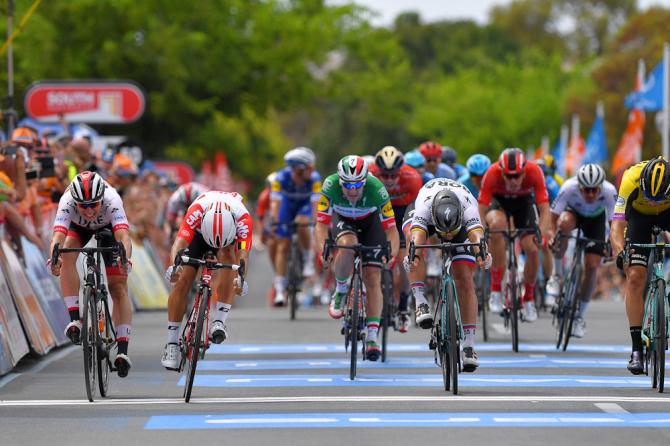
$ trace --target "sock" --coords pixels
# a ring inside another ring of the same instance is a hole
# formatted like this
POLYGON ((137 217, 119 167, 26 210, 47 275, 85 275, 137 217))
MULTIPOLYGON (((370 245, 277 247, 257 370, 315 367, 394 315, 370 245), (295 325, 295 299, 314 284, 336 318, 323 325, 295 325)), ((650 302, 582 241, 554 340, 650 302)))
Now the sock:
POLYGON ((229 314, 229 312, 232 306, 231 304, 222 303, 217 301, 216 306, 216 311, 215 315, 214 320, 219 320, 225 324, 227 318, 229 314))
POLYGON ((338 293, 345 294, 349 291, 349 287, 350 277, 344 278, 342 278, 336 277, 336 292, 338 293))
POLYGON ((641 334, 642 332, 642 326, 630 326, 630 332, 632 343, 632 351, 641 351, 643 350, 641 334))
POLYGON ((501 292, 501 286, 503 274, 503 268, 498 268, 493 267, 490 269, 491 273, 491 292, 501 292))
POLYGON ((116 327, 117 345, 117 354, 127 354, 128 350, 128 343, 131 327, 129 324, 120 324, 116 327))
POLYGON ((582 320, 585 316, 586 311, 590 302, 591 301, 580 300, 579 305, 578 312, 577 316, 582 318, 582 320))
POLYGON ((464 338, 463 347, 474 347, 476 326, 475 324, 464 324, 463 326, 464 338))
POLYGON ((168 330, 167 343, 169 343, 178 344, 180 333, 180 327, 181 323, 180 321, 178 322, 168 321, 168 330))
POLYGON ((277 293, 283 293, 285 289, 286 278, 283 276, 275 276, 274 281, 274 286, 277 293))
POLYGON ((66 296, 63 298, 71 320, 72 321, 80 320, 79 303, 79 296, 66 296))
POLYGON ((416 303, 417 309, 420 304, 428 304, 427 300, 425 296, 425 286, 424 282, 411 282, 411 291, 416 303))
POLYGON ((405 312, 408 310, 409 293, 405 292, 400 292, 398 311, 405 312))
POLYGON ((370 317, 366 317, 367 333, 367 340, 368 342, 372 341, 376 342, 380 323, 380 318, 370 317))
POLYGON ((552 275, 558 276, 562 276, 563 274, 563 265, 562 258, 557 258, 555 257, 553 258, 552 275))
POLYGON ((535 292, 535 284, 533 283, 526 282, 524 285, 524 291, 523 302, 534 302, 535 292))

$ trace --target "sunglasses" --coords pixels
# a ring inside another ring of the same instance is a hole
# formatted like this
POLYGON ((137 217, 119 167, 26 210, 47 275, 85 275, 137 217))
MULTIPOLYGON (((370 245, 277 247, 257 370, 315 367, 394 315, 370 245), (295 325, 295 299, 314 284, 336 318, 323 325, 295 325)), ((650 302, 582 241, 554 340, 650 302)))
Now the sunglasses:
POLYGON ((426 162, 436 162, 441 161, 441 158, 426 158, 426 162))
POLYGON ((600 192, 600 188, 599 187, 591 188, 580 187, 581 192, 585 194, 596 194, 600 192))
POLYGON ((358 182, 343 182, 342 181, 341 186, 348 190, 353 190, 362 188, 365 184, 365 181, 360 181, 358 182))
POLYGON ((521 178, 522 174, 503 174, 503 175, 506 179, 513 180, 517 180, 517 179, 521 178))
POLYGON ((83 209, 94 209, 100 206, 101 202, 99 201, 91 203, 77 203, 77 207, 83 209))
POLYGON ((396 173, 392 174, 382 174, 380 175, 382 179, 389 181, 393 180, 397 180, 399 177, 400 176, 396 173))

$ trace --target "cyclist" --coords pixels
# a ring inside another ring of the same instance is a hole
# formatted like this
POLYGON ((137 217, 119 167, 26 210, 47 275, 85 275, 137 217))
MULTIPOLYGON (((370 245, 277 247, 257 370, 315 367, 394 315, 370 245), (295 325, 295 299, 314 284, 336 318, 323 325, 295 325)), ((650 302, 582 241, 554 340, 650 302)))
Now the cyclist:
MULTIPOLYGON (((560 188, 559 184, 554 177, 555 173, 547 165, 545 158, 552 155, 548 155, 535 161, 536 163, 541 169, 544 175, 545 185, 546 186, 550 205, 553 204, 559 193, 560 188)), ((543 275, 545 282, 545 290, 546 288, 547 278, 553 270, 554 252, 553 254, 549 243, 543 243, 541 250, 541 263, 543 275)), ((554 305, 557 294, 547 296, 545 292, 544 305, 550 307, 554 305)), ((555 287, 552 287, 552 292, 555 292, 555 287)), ((555 231, 556 226, 554 222, 553 227, 555 231)))
POLYGON ((628 258, 624 258, 624 238, 633 243, 650 243, 653 225, 670 231, 670 166, 666 159, 659 157, 638 163, 627 169, 623 175, 615 206, 610 236, 613 253, 617 253, 616 264, 623 271, 625 266, 625 295, 626 311, 629 323, 632 343, 632 353, 627 368, 634 375, 644 373, 644 361, 641 334, 644 309, 643 296, 647 279, 647 264, 650 250, 639 250, 629 253, 628 258))
MULTIPOLYGON (((605 170, 597 164, 587 164, 580 167, 576 176, 567 180, 561 188, 557 198, 551 205, 552 219, 560 234, 566 237, 577 227, 582 229, 584 237, 603 240, 603 244, 595 244, 585 247, 584 272, 578 294, 580 301, 573 327, 572 335, 578 338, 584 337, 586 325, 584 321, 587 307, 596 284, 597 270, 604 254, 607 223, 611 223, 616 197, 616 188, 609 182, 605 180, 605 170)), ((560 291, 560 279, 563 275, 563 257, 568 245, 568 239, 564 238, 554 250, 553 271, 546 288, 546 305, 553 305, 560 291)))
POLYGON ((466 175, 468 171, 465 166, 457 163, 457 155, 456 150, 448 146, 442 146, 442 155, 441 159, 443 163, 450 167, 454 170, 456 174, 456 178, 466 175))
MULTIPOLYGON (((321 176, 314 170, 315 156, 311 149, 304 147, 297 147, 287 152, 284 159, 287 166, 278 172, 271 182, 271 194, 270 217, 271 221, 277 224, 274 234, 276 238, 275 271, 274 285, 275 289, 274 305, 283 306, 286 299, 286 281, 287 261, 293 229, 289 225, 293 222, 307 224, 314 220, 315 213, 321 187, 321 176)), ((314 260, 310 248, 310 227, 299 227, 298 232, 301 247, 303 251, 304 263, 303 275, 308 278, 314 274, 314 260)))
MULTIPOLYGON (((368 246, 382 245, 389 241, 391 245, 391 265, 398 251, 399 241, 393 209, 389 195, 382 183, 368 172, 368 166, 362 157, 353 155, 342 158, 338 163, 337 173, 331 175, 325 180, 319 203, 315 233, 316 247, 322 249, 329 233, 329 226, 332 220, 332 237, 338 245, 354 245, 358 243, 368 246)), ((376 361, 382 353, 377 338, 383 304, 380 284, 381 276, 382 252, 365 252, 362 258, 363 280, 367 293, 366 308, 367 344, 366 355, 368 360, 376 361)), ((335 253, 328 261, 333 263, 333 269, 336 279, 336 287, 329 306, 329 315, 337 320, 344 315, 340 300, 349 292, 349 284, 353 269, 353 253, 348 250, 342 250, 335 253)))
POLYGON ((558 183, 559 187, 562 186, 565 181, 563 177, 557 172, 557 168, 555 159, 552 154, 547 154, 542 157, 543 163, 546 169, 545 176, 549 176, 553 177, 556 182, 558 183))
POLYGON ((409 166, 415 169, 421 176, 423 184, 425 184, 434 178, 434 175, 426 171, 425 166, 425 157, 417 150, 413 150, 405 153, 405 163, 409 166))
MULTIPOLYGON (((473 243, 479 243, 484 235, 478 212, 477 201, 464 185, 451 180, 437 178, 423 186, 415 202, 415 211, 410 224, 411 241, 417 244, 424 244, 428 237, 435 235, 446 241, 462 243, 468 240, 473 243)), ((472 372, 478 367, 477 355, 474 349, 475 330, 478 307, 474 286, 474 274, 475 258, 470 251, 463 248, 456 248, 451 269, 456 285, 465 339, 463 345, 463 371, 472 372)), ((412 282, 412 292, 416 300, 416 321, 423 329, 430 329, 433 325, 433 317, 424 293, 425 286, 420 272, 425 270, 423 255, 418 255, 413 259, 404 256, 403 264, 412 282)), ((491 260, 489 256, 485 261, 479 260, 480 266, 490 265, 491 260)))
MULTIPOLYGON (((53 235, 49 252, 53 252, 55 243, 64 248, 80 248, 87 244, 93 235, 100 230, 107 229, 113 231, 113 237, 104 237, 99 242, 99 247, 113 247, 119 242, 124 246, 129 264, 125 267, 109 253, 101 254, 106 266, 107 284, 113 303, 113 311, 112 318, 116 329, 117 351, 114 363, 120 377, 126 377, 132 364, 128 355, 128 346, 131 328, 132 306, 128 296, 127 275, 131 267, 132 245, 129 230, 129 225, 121 198, 115 189, 105 182, 98 174, 85 170, 76 176, 60 200, 53 228, 53 235)), ((71 322, 66 326, 65 334, 75 344, 80 343, 81 324, 79 306, 79 296, 80 280, 76 267, 77 253, 63 253, 58 259, 57 263, 47 262, 53 276, 60 276, 61 289, 71 322)))
POLYGON ((209 190, 208 186, 195 182, 189 182, 180 186, 173 192, 168 201, 166 207, 166 216, 165 221, 167 225, 165 229, 171 240, 176 231, 179 227, 182 217, 193 202, 198 197, 209 190))
MULTIPOLYGON (((413 203, 422 186, 422 181, 418 172, 405 164, 403 155, 396 147, 388 146, 383 148, 376 154, 375 163, 369 169, 371 174, 381 180, 390 195, 391 202, 400 239, 399 250, 399 256, 404 258, 406 246, 405 238, 402 232, 402 220, 409 204, 413 203)), ((395 276, 398 287, 395 288, 400 290, 398 312, 399 331, 403 333, 407 331, 410 321, 408 309, 409 287, 407 276, 401 267, 395 276)))
MULTIPOLYGON (((539 230, 548 240, 553 238, 547 192, 541 169, 534 162, 527 162, 523 151, 517 148, 508 148, 502 152, 498 161, 491 166, 483 178, 481 191, 478 198, 480 215, 486 225, 492 230, 505 230, 507 226, 507 215, 511 215, 515 228, 538 228, 537 210, 539 209, 539 230)), ((524 267, 524 288, 522 316, 525 321, 532 322, 538 318, 534 302, 535 283, 539 265, 539 250, 532 234, 524 234, 520 241, 526 256, 524 267)), ((501 233, 493 233, 490 247, 494 262, 491 271, 491 293, 489 305, 492 312, 501 312, 503 308, 501 284, 506 262, 505 241, 501 233)))
POLYGON ((550 168, 548 168, 544 158, 542 158, 535 161, 536 163, 541 169, 543 173, 550 203, 553 203, 557 197, 559 193, 560 187, 564 184, 563 179, 559 176, 561 179, 561 183, 557 182, 555 175, 550 168))
MULTIPOLYGON (((209 191, 197 198, 188 209, 180 226, 178 234, 171 248, 171 258, 175 259, 187 248, 189 257, 204 258, 208 251, 214 251, 219 261, 227 263, 236 263, 240 260, 245 260, 247 267, 253 234, 253 225, 251 216, 242 201, 242 196, 234 192, 209 191)), ((186 297, 197 274, 197 268, 191 265, 177 266, 173 264, 166 269, 165 276, 173 285, 168 302, 168 314, 167 341, 161 363, 166 369, 175 370, 179 368, 181 357, 179 342, 181 322, 187 307, 186 297)), ((209 338, 213 343, 220 344, 228 338, 228 329, 226 325, 236 295, 245 296, 248 292, 248 281, 241 286, 235 271, 225 269, 213 273, 221 276, 221 280, 213 282, 218 284, 217 290, 213 290, 212 296, 216 296, 215 311, 209 330, 209 338)))
POLYGON ((466 161, 466 173, 458 178, 458 182, 466 186, 476 199, 478 196, 483 176, 491 165, 491 161, 488 156, 481 154, 474 154, 466 161))
MULTIPOLYGON (((276 176, 277 172, 272 172, 265 178, 265 186, 257 198, 256 212, 256 226, 262 228, 261 241, 267 248, 269 260, 272 267, 273 275, 276 271, 275 265, 276 251, 276 244, 274 239, 271 235, 272 231, 269 213, 271 188, 271 184, 276 176)), ((275 291, 274 284, 268 289, 268 298, 270 303, 274 303, 275 291)))
POLYGON ((421 144, 419 148, 420 153, 425 157, 425 168, 429 173, 433 174, 435 178, 441 178, 456 179, 457 177, 456 172, 449 166, 441 162, 442 156, 442 147, 438 144, 432 141, 428 141, 421 144))

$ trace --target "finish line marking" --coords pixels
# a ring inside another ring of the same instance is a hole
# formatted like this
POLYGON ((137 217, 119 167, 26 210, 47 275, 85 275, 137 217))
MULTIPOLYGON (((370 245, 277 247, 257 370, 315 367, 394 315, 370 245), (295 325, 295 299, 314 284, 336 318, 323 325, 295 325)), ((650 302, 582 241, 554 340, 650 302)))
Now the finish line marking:
MULTIPOLYGON (((233 398, 204 398, 192 397, 190 404, 269 404, 322 403, 344 403, 397 402, 420 403, 452 402, 467 403, 496 402, 496 403, 515 402, 540 403, 547 402, 604 403, 657 403, 670 404, 670 398, 660 397, 590 396, 446 396, 314 396, 292 397, 255 397, 233 398)), ((182 398, 138 398, 136 399, 104 399, 91 403, 86 400, 0 400, 0 407, 38 407, 99 405, 104 406, 129 406, 179 404, 186 404, 182 398)))

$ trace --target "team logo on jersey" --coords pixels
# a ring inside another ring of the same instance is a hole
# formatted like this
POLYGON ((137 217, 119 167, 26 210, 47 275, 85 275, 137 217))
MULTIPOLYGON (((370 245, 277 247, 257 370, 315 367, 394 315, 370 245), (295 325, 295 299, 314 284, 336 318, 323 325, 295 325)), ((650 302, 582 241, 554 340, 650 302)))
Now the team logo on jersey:
POLYGON ((198 209, 189 215, 186 221, 187 225, 192 229, 196 229, 203 216, 203 213, 201 209, 198 209))
POLYGON ((623 206, 625 202, 625 199, 623 197, 619 196, 618 196, 616 201, 616 205, 619 206, 623 206))
POLYGON ((384 200, 388 200, 389 199, 389 195, 386 189, 384 188, 380 188, 379 190, 379 194, 380 198, 384 200))
POLYGON ((383 206, 382 211, 382 216, 385 218, 389 218, 394 217, 394 213, 392 205, 389 201, 383 206))
POLYGON ((320 212, 325 212, 329 209, 330 205, 330 201, 329 200, 325 195, 321 195, 317 207, 317 211, 320 212))
POLYGON ((238 221, 236 227, 237 225, 237 233, 240 238, 245 239, 248 237, 249 232, 249 228, 247 224, 243 221, 238 221))

